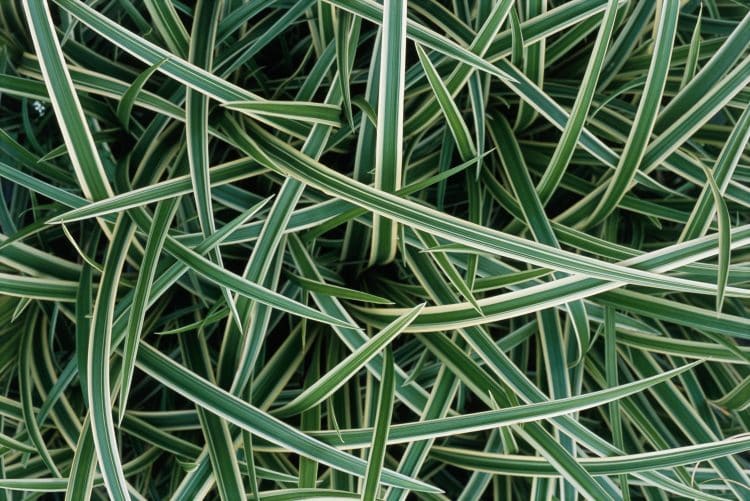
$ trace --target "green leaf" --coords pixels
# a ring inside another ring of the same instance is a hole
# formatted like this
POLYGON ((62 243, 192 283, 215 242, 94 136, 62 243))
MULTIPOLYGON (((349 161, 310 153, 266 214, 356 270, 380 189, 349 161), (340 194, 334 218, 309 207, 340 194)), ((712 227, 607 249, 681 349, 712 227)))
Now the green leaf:
POLYGON ((121 423, 125 412, 133 376, 138 345, 140 340, 147 306, 146 301, 156 273, 156 269, 163 246, 168 233, 170 223, 176 212, 177 208, 176 199, 158 203, 147 239, 146 246, 134 293, 123 351, 123 368, 120 382, 118 423, 121 423))
POLYGON ((745 378, 741 383, 720 399, 715 400, 715 404, 721 407, 738 411, 744 411, 750 404, 750 378, 745 378))
POLYGON ((462 160, 466 161, 476 157, 477 153, 473 143, 470 138, 470 133, 455 103, 428 56, 420 46, 416 45, 418 56, 427 77, 428 81, 445 117, 448 126, 455 141, 462 160))
POLYGON ((356 290, 316 281, 305 278, 294 274, 291 279, 298 283, 307 290, 343 299, 380 304, 393 304, 393 302, 385 298, 375 295, 356 290))
POLYGON ((131 117, 131 112, 137 97, 150 77, 154 74, 165 61, 163 60, 153 65, 152 65, 145 70, 136 78, 128 89, 123 95, 118 104, 116 113, 125 130, 129 130, 129 125, 131 117))
POLYGON ((605 192, 592 213, 588 216, 587 225, 599 222, 606 216, 611 213, 626 193, 628 187, 633 179, 646 150, 647 144, 654 126, 667 77, 680 6, 678 0, 669 0, 658 11, 658 24, 651 63, 642 97, 628 138, 613 177, 608 183, 605 192))
MULTIPOLYGON (((388 192, 398 191, 402 184, 404 104, 407 15, 406 0, 386 0, 383 7, 382 20, 383 27, 380 50, 379 90, 377 112, 378 116, 375 148, 374 179, 376 188, 388 192)), ((395 258, 398 230, 393 221, 375 215, 373 219, 373 230, 370 257, 370 263, 384 264, 395 258)))
POLYGON ((542 177, 537 184, 536 189, 543 206, 546 204, 554 193, 572 158, 589 111, 604 63, 606 52, 613 32, 618 9, 619 2, 609 2, 601 23, 586 70, 568 121, 558 142, 552 157, 542 177))
POLYGON ((343 106, 349 126, 353 131, 355 128, 352 107, 353 102, 351 94, 351 75, 360 34, 361 18, 354 18, 350 13, 343 11, 336 11, 337 20, 334 26, 334 30, 336 54, 336 60, 338 72, 338 82, 341 87, 341 91, 343 102, 343 106))
POLYGON ((229 102, 223 103, 223 106, 230 109, 237 110, 252 116, 262 116, 281 117, 313 123, 317 123, 334 127, 341 127, 340 116, 341 112, 340 108, 334 105, 310 102, 292 101, 257 101, 255 102, 229 102))
POLYGON ((394 375, 393 356, 391 347, 386 347, 385 352, 383 373, 381 377, 373 438, 369 453, 367 471, 364 481, 362 500, 373 501, 377 498, 380 479, 386 452, 386 448, 393 409, 394 395, 394 375))
MULTIPOLYGON (((502 117, 490 124, 490 132, 500 154, 502 164, 524 217, 526 224, 538 242, 555 247, 560 247, 558 240, 546 215, 543 206, 534 189, 531 179, 528 174, 520 148, 507 121, 502 117)), ((583 302, 579 300, 566 304, 566 310, 571 320, 575 336, 575 360, 572 365, 580 363, 588 350, 590 342, 590 333, 588 320, 583 302)), ((554 273, 555 279, 561 279, 565 275, 554 273)))
POLYGON ((41 0, 23 3, 36 51, 40 58, 40 64, 47 88, 72 164, 76 177, 82 188, 86 198, 96 200, 112 195, 111 189, 75 91, 52 23, 52 18, 46 2, 41 0))
POLYGON ((96 470, 96 457, 90 420, 88 416, 83 422, 81 433, 77 443, 72 465, 66 487, 65 496, 66 501, 70 501, 84 499, 90 499, 94 483, 94 479, 96 470))
POLYGON ((711 222, 713 208, 717 207, 717 201, 713 189, 713 183, 718 186, 720 195, 725 193, 729 182, 737 168, 741 153, 750 138, 750 107, 746 107, 736 124, 723 148, 711 175, 706 175, 707 185, 703 189, 700 196, 680 237, 681 240, 693 239, 705 234, 711 222))
MULTIPOLYGON (((742 452, 748 445, 750 437, 741 435, 717 442, 694 445, 672 449, 608 458, 580 458, 581 464, 594 475, 612 475, 662 469, 688 464, 742 452)), ((542 460, 534 457, 490 454, 454 448, 435 447, 431 453, 435 458, 466 469, 486 471, 494 474, 506 475, 555 476, 554 470, 542 460)))
MULTIPOLYGON (((676 285, 680 280, 663 276, 658 277, 632 268, 625 268, 579 256, 543 245, 533 244, 523 239, 475 225, 397 196, 364 185, 339 174, 282 143, 275 138, 258 129, 253 130, 264 142, 264 146, 272 149, 273 158, 269 157, 252 139, 244 135, 233 124, 228 124, 232 138, 248 152, 258 156, 267 167, 297 178, 328 193, 345 199, 379 214, 386 215, 402 223, 477 249, 518 258, 531 263, 573 273, 581 273, 613 279, 623 279, 630 282, 659 287, 676 285)), ((700 283, 687 281, 693 291, 703 288, 700 283)))
POLYGON ((698 17, 691 37, 690 48, 685 68, 680 85, 682 89, 693 79, 697 67, 697 63, 700 50, 701 40, 701 34, 702 4, 700 4, 698 17))
MULTIPOLYGON (((32 404, 32 391, 31 366, 33 354, 33 344, 36 318, 32 316, 32 319, 26 327, 26 331, 23 337, 23 341, 21 345, 20 360, 18 367, 20 386, 21 400, 23 412, 23 419, 35 451, 40 455, 45 465, 54 477, 61 477, 60 472, 51 456, 42 436, 32 404)), ((28 447, 23 445, 22 449, 28 452, 28 447)), ((11 442, 22 445, 16 441, 11 442)))
POLYGON ((129 499, 127 483, 122 469, 122 465, 116 438, 111 405, 112 401, 110 385, 110 358, 112 338, 112 323, 119 279, 131 240, 135 231, 135 225, 121 214, 115 227, 112 241, 105 262, 94 305, 87 355, 87 389, 91 420, 91 426, 98 464, 102 474, 107 491, 111 498, 119 500, 129 499))
MULTIPOLYGON (((620 398, 631 395, 671 378, 695 366, 699 361, 683 367, 614 388, 596 391, 588 394, 540 403, 523 405, 512 408, 479 412, 470 414, 414 423, 392 425, 389 433, 388 444, 397 444, 421 439, 455 435, 469 432, 496 428, 500 426, 530 422, 549 418, 607 403, 620 398)), ((370 428, 360 430, 340 431, 346 448, 356 448, 368 445, 371 441, 374 431, 370 428)), ((311 435, 328 443, 334 443, 339 440, 334 432, 319 432, 311 435)))
MULTIPOLYGON (((493 65, 475 54, 424 26, 407 20, 406 27, 406 35, 423 45, 473 67, 479 69, 504 80, 512 80, 514 79, 493 65)), ((375 23, 384 23, 385 18, 384 14, 385 8, 370 0, 325 0, 329 3, 375 23)), ((506 5, 511 2, 505 2, 500 5, 506 5)))
MULTIPOLYGON (((189 397, 213 413, 223 417, 236 425, 257 435, 310 458, 314 458, 320 462, 358 476, 364 476, 366 463, 313 439, 211 384, 207 381, 184 369, 147 344, 143 343, 139 352, 138 365, 146 372, 169 387, 189 397)), ((438 490, 424 483, 413 480, 385 469, 382 475, 382 481, 387 484, 427 492, 438 492, 438 490)))
POLYGON ((714 201, 718 218, 719 242, 717 288, 718 290, 716 298, 716 311, 721 312, 724 300, 728 279, 731 254, 731 229, 728 209, 718 186, 711 172, 705 168, 705 172, 714 201))
POLYGON ((315 382, 302 393, 290 402, 273 412, 274 416, 285 417, 298 414, 322 402, 340 388, 377 354, 387 346, 418 316, 424 305, 422 304, 413 308, 395 320, 370 339, 315 382))

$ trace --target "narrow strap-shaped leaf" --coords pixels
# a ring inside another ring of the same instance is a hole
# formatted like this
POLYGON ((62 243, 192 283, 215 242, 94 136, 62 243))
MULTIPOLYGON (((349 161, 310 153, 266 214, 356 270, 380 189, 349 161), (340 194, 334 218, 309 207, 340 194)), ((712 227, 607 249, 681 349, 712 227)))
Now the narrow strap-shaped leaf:
MULTIPOLYGON (((421 25, 408 20, 406 27, 406 34, 423 45, 473 67, 479 69, 504 80, 512 80, 512 78, 495 66, 468 50, 427 28, 421 25)), ((370 0, 325 0, 328 2, 372 22, 380 24, 384 19, 384 7, 370 0)))
POLYGON ((602 304, 610 304, 634 313, 648 316, 687 327, 700 329, 710 333, 720 334, 740 338, 747 338, 750 321, 743 317, 718 313, 714 310, 700 308, 642 294, 633 291, 620 290, 606 292, 597 297, 602 304))
MULTIPOLYGON (((392 425, 389 433, 388 444, 398 444, 420 439, 443 437, 515 424, 537 421, 601 405, 617 399, 629 396, 669 380, 679 374, 696 366, 699 362, 695 362, 657 375, 653 375, 637 381, 602 390, 558 400, 553 400, 542 403, 520 405, 516 407, 481 412, 426 421, 392 425)), ((340 434, 329 431, 310 434, 327 443, 336 444, 343 440, 346 448, 366 447, 371 443, 374 431, 371 427, 360 430, 341 430, 340 434)))
POLYGON ((107 255, 95 301, 88 346, 87 367, 87 384, 92 433, 99 466, 109 495, 118 501, 130 499, 117 444, 111 406, 112 402, 110 387, 110 367, 113 315, 119 279, 132 237, 136 228, 125 215, 120 215, 118 219, 107 255))
POLYGON ((353 499, 360 499, 359 495, 345 491, 331 489, 313 488, 315 489, 308 488, 306 489, 285 489, 270 491, 262 491, 259 499, 271 501, 294 501, 302 499, 316 499, 321 498, 327 501, 343 501, 353 499))
POLYGON ((91 315, 93 302, 92 297, 92 279, 93 271, 90 265, 84 264, 80 277, 76 298, 75 310, 76 320, 76 358, 79 369, 79 376, 84 401, 88 404, 87 375, 87 362, 91 315))
POLYGON ((44 478, 32 478, 30 479, 0 479, 0 488, 6 489, 13 491, 41 493, 50 492, 64 492, 68 483, 68 479, 44 478))
POLYGON ((377 498, 378 490, 386 452, 386 445, 392 417, 394 397, 394 372, 393 355, 391 347, 385 347, 383 371, 381 378, 373 437, 368 459, 368 465, 363 487, 362 500, 373 501, 377 498))
MULTIPOLYGON (((401 188, 402 181, 404 104, 406 52, 406 35, 407 25, 406 0, 385 0, 382 12, 383 30, 380 49, 380 74, 377 113, 378 117, 375 152, 375 187, 386 192, 394 192, 401 188)), ((375 215, 373 219, 373 230, 370 257, 370 263, 382 264, 394 260, 397 247, 397 225, 391 220, 375 215)))
MULTIPOLYGON (((656 287, 675 286, 683 280, 671 277, 654 275, 631 268, 626 268, 573 254, 473 224, 445 214, 439 213, 428 207, 365 185, 342 175, 307 157, 256 127, 252 131, 263 140, 264 147, 270 148, 276 160, 271 159, 255 141, 238 129, 236 125, 228 123, 227 130, 235 142, 249 154, 257 155, 269 168, 294 176, 323 191, 342 198, 379 214, 386 215, 404 223, 458 243, 462 243, 477 249, 509 256, 542 266, 569 272, 604 277, 608 279, 623 279, 632 283, 649 284, 656 287)), ((693 290, 705 289, 704 284, 686 280, 693 290)), ((708 290, 715 291, 715 286, 708 286, 708 290)))
MULTIPOLYGON (((560 247, 558 240, 546 215, 541 201, 535 191, 519 146, 508 123, 505 118, 501 117, 490 123, 491 136, 496 143, 507 176, 526 221, 528 227, 538 242, 551 246, 560 247)), ((571 320, 575 335, 575 357, 574 365, 580 363, 588 350, 591 337, 586 310, 581 300, 565 304, 571 320)), ((555 278, 561 278, 565 275, 556 273, 555 278)))
MULTIPOLYGON (((314 488, 317 480, 319 466, 316 460, 301 457, 299 471, 299 488, 314 488)), ((302 412, 300 418, 300 431, 304 432, 319 429, 321 425, 321 406, 317 405, 302 412)), ((303 387, 308 388, 316 382, 320 376, 321 357, 317 356, 312 359, 312 364, 307 370, 303 387)), ((314 354, 318 355, 322 354, 320 337, 315 342, 314 354)))
MULTIPOLYGON (((525 44, 523 47, 523 68, 526 75, 539 86, 543 86, 546 62, 547 42, 545 38, 532 44, 525 44)), ((514 126, 514 130, 521 131, 526 129, 536 119, 537 115, 534 109, 525 102, 520 102, 518 112, 514 126)), ((523 15, 524 19, 528 20, 543 14, 547 9, 547 0, 526 0, 523 10, 523 15)), ((524 37, 521 29, 521 39, 524 37)))
MULTIPOLYGON (((116 212, 191 193, 192 189, 192 183, 189 175, 184 175, 125 192, 99 201, 87 204, 86 200, 59 189, 46 185, 44 191, 38 191, 46 196, 75 209, 51 218, 48 223, 69 222, 95 217, 101 217, 116 212)), ((218 186, 257 175, 266 170, 246 159, 239 161, 213 167, 208 175, 213 186, 218 186)), ((2 162, 0 162, 0 174, 4 175, 2 162)))
MULTIPOLYGON (((614 307, 606 306, 604 314, 604 324, 603 324, 605 343, 605 364, 606 378, 608 386, 616 386, 619 384, 617 352, 617 336, 615 312, 614 307)), ((614 401, 609 406, 609 415, 612 428, 613 444, 620 449, 624 449, 624 437, 623 432, 620 401, 614 401)), ((624 493, 628 491, 627 476, 620 476, 620 484, 624 493)))
MULTIPOLYGON (((745 109, 732 130, 721 152, 711 175, 721 194, 725 193, 726 188, 736 169, 745 146, 750 138, 750 105, 745 109)), ((711 185, 709 181, 702 191, 686 225, 681 233, 680 240, 694 239, 705 234, 710 224, 715 202, 711 185)))
POLYGON ((334 105, 321 103, 293 101, 256 101, 254 102, 226 102, 222 106, 232 109, 237 110, 252 116, 257 115, 264 116, 284 117, 314 123, 318 123, 335 127, 341 127, 340 116, 341 112, 340 108, 334 105))
POLYGON ((294 274, 291 279, 299 283, 302 287, 308 290, 344 299, 373 303, 380 304, 393 304, 393 302, 385 298, 375 295, 356 290, 308 279, 294 274))
MULTIPOLYGON (((216 485, 222 499, 242 499, 246 498, 245 490, 238 466, 235 448, 229 433, 227 422, 220 417, 207 411, 207 410, 199 406, 198 413, 201 426, 207 445, 211 462, 213 474, 216 479, 216 485)), ((205 341, 202 337, 197 341, 188 338, 184 335, 180 335, 180 348, 188 368, 196 372, 208 380, 212 380, 213 376, 206 347, 205 341)))
POLYGON ((678 0, 667 0, 659 11, 658 26, 653 53, 645 86, 630 133, 612 179, 608 181, 606 190, 593 212, 588 217, 586 224, 598 223, 606 216, 613 211, 625 194, 638 169, 646 150, 647 143, 653 130, 668 72, 680 6, 678 0))
POLYGON ((126 92, 124 93, 117 106, 116 113, 125 130, 129 130, 129 124, 131 116, 131 112, 138 95, 149 78, 157 71, 164 61, 161 61, 145 69, 133 82, 126 92))
POLYGON ((701 42, 701 36, 702 4, 700 4, 698 17, 691 37, 690 48, 687 61, 680 85, 681 90, 694 78, 697 65, 701 42))
POLYGON ((361 22, 361 18, 352 16, 349 12, 341 10, 336 11, 336 22, 334 26, 334 31, 336 54, 336 59, 338 74, 338 83, 341 87, 344 112, 348 123, 352 131, 355 128, 352 107, 351 84, 350 80, 357 48, 359 42, 361 22))
POLYGON ((74 89, 52 22, 52 18, 46 0, 33 0, 23 3, 37 53, 40 57, 39 61, 52 104, 79 183, 87 199, 97 200, 111 196, 112 192, 85 118, 77 95, 74 89))
POLYGON ((30 277, 25 277, 7 273, 0 273, 0 293, 12 296, 23 297, 52 301, 73 302, 76 300, 76 295, 78 287, 78 283, 73 281, 44 278, 30 277))
POLYGON ((83 422, 81 431, 76 447, 65 494, 65 501, 72 501, 83 500, 87 501, 91 498, 96 468, 96 456, 89 416, 83 422))
POLYGON ((21 452, 32 453, 38 450, 33 446, 17 440, 10 436, 3 433, 0 436, 0 446, 8 449, 17 451, 21 452))
POLYGON ((459 153, 463 162, 476 157, 476 150, 474 144, 471 140, 470 134, 468 128, 447 88, 437 72, 429 57, 419 45, 416 45, 418 56, 427 77, 428 81, 446 119, 449 128, 458 148, 459 153))
MULTIPOLYGON (((147 373, 164 384, 240 427, 281 446, 357 476, 364 476, 366 468, 365 462, 335 449, 302 433, 213 385, 207 381, 186 370, 147 344, 143 343, 138 355, 138 365, 147 373)), ((398 474, 386 469, 382 474, 382 481, 387 484, 419 491, 434 492, 439 491, 429 485, 398 474)))
POLYGON ((523 39, 523 35, 520 26, 520 18, 518 13, 518 9, 515 7, 510 10, 509 22, 511 29, 512 42, 511 47, 511 64, 518 67, 523 61, 523 50, 524 46, 523 39))
POLYGON ((728 209, 721 192, 711 172, 706 167, 705 172, 715 205, 718 222, 718 245, 719 243, 716 306, 716 311, 721 312, 725 296, 729 272, 731 253, 731 226, 728 209))
POLYGON ((249 495, 258 495, 259 491, 258 485, 259 485, 258 479, 259 475, 256 468, 252 440, 252 434, 243 429, 242 434, 242 448, 245 458, 245 466, 244 473, 248 476, 249 490, 249 495))
POLYGON ((32 394, 31 358, 33 354, 33 340, 37 331, 36 324, 41 316, 37 315, 32 316, 25 327, 26 331, 23 336, 23 341, 20 345, 18 371, 24 422, 35 451, 41 456, 42 460, 54 477, 60 477, 61 475, 54 461, 51 456, 42 436, 33 407, 32 394))
MULTIPOLYGON (((580 458, 581 464, 594 475, 612 475, 668 468, 740 453, 747 449, 750 439, 746 436, 739 436, 716 442, 695 445, 659 451, 608 458, 580 458)), ((471 470, 477 469, 501 475, 555 475, 553 469, 542 460, 532 457, 482 453, 463 449, 443 447, 433 447, 432 455, 447 463, 471 470)))
POLYGON ((598 32, 586 70, 568 121, 558 142, 549 164, 542 177, 537 184, 536 189, 543 206, 548 202, 559 183, 572 157, 585 122, 596 90, 609 42, 613 32, 619 4, 616 0, 610 0, 598 32))
POLYGON ((158 0, 144 0, 144 4, 150 15, 153 24, 164 40, 170 50, 182 57, 187 57, 189 48, 189 36, 172 2, 162 2, 158 0))
POLYGON ((316 381, 293 400, 273 412, 274 416, 285 417, 297 414, 323 401, 342 386, 376 355, 387 346, 418 316, 424 305, 422 304, 413 308, 387 326, 316 381))
POLYGON ((156 269, 168 231, 170 223, 176 212, 178 198, 158 203, 154 215, 151 228, 148 234, 144 254, 135 288, 122 355, 123 365, 120 384, 118 422, 121 422, 127 407, 127 403, 134 371, 138 344, 140 340, 147 305, 146 301, 156 273, 156 269))
POLYGON ((715 404, 721 407, 737 411, 742 411, 750 407, 750 377, 746 377, 743 381, 728 393, 719 399, 714 401, 715 404))
POLYGON ((481 167, 485 151, 486 127, 485 106, 486 108, 486 93, 483 87, 486 83, 487 79, 482 79, 479 74, 475 74, 470 77, 469 84, 470 97, 472 108, 472 113, 474 120, 474 128, 476 132, 476 140, 475 145, 477 160, 477 164, 475 177, 478 179, 481 172, 481 167))

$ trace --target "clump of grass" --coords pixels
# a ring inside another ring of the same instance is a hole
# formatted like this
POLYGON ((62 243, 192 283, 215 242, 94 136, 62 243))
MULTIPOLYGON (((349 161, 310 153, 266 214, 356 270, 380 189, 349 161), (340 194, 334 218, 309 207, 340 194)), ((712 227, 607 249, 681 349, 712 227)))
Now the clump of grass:
POLYGON ((750 108, 750 11, 741 1, 484 0, 440 3, 429 0, 159 1, 8 0, 0 9, 0 498, 343 499, 747 499, 750 495, 750 350, 750 253, 750 108))

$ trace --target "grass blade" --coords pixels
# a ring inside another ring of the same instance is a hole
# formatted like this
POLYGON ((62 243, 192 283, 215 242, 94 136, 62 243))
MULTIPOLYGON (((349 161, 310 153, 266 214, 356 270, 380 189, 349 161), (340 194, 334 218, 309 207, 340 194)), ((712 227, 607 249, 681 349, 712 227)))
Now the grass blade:
POLYGON ((390 347, 386 347, 384 359, 384 369, 381 377, 374 433, 369 455, 367 472, 365 477, 362 495, 362 499, 369 501, 374 501, 377 497, 379 483, 384 461, 394 398, 394 380, 393 355, 390 347))
POLYGON ((321 378, 316 381, 302 393, 289 403, 273 412, 278 417, 286 417, 300 413, 315 405, 319 404, 342 386, 373 357, 387 346, 418 316, 424 305, 418 305, 394 321, 343 360, 321 378))
POLYGON ((32 35, 42 71, 55 113, 59 120, 60 129, 69 153, 75 173, 87 199, 96 200, 111 196, 112 192, 89 129, 86 124, 83 112, 65 63, 60 45, 57 39, 46 0, 34 0, 23 4, 32 35))
MULTIPOLYGON (((381 41, 379 93, 377 111, 378 121, 377 125, 375 155, 375 188, 392 193, 401 187, 402 180, 403 146, 403 113, 406 46, 406 0, 386 0, 383 9, 383 32, 381 41)), ((397 226, 390 220, 375 216, 373 220, 373 232, 370 256, 370 263, 386 263, 394 259, 397 247, 397 226)))
POLYGON ((667 76, 680 6, 678 1, 667 1, 659 11, 657 35, 652 60, 641 101, 630 133, 613 178, 609 181, 605 193, 587 220, 587 225, 599 222, 615 208, 626 192, 627 188, 632 180, 645 153, 648 140, 653 129, 667 76))

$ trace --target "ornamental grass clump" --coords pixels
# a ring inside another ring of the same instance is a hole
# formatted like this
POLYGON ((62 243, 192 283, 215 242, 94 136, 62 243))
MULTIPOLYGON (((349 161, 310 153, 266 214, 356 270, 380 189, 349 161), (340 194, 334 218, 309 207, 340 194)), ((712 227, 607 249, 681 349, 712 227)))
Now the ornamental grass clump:
POLYGON ((0 2, 0 499, 365 499, 369 500, 682 499, 750 499, 750 87, 750 6, 737 0, 482 0, 446 2, 431 0, 142 0, 4 0, 0 2))

